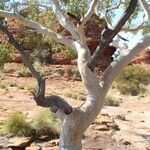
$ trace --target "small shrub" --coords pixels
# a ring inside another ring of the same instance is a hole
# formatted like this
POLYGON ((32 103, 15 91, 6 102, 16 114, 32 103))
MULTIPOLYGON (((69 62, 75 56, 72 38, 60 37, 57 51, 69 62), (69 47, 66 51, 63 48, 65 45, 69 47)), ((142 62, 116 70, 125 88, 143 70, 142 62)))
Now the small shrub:
POLYGON ((20 112, 16 112, 12 114, 11 115, 4 123, 2 127, 3 134, 11 134, 15 136, 29 136, 33 134, 33 130, 30 125, 30 123, 26 122, 26 116, 20 112))
POLYGON ((5 43, 0 44, 0 70, 3 69, 4 65, 10 58, 12 53, 13 53, 14 49, 8 42, 3 42, 5 43))
POLYGON ((34 60, 35 57, 35 60, 43 64, 46 64, 51 62, 52 58, 52 54, 50 50, 46 49, 37 49, 37 51, 36 49, 32 55, 34 60))
POLYGON ((2 89, 6 89, 7 88, 6 84, 0 84, 0 88, 2 89))
POLYGON ((144 93, 146 91, 144 86, 148 86, 146 85, 150 84, 150 71, 148 70, 146 70, 138 65, 131 65, 127 66, 116 80, 116 86, 119 91, 123 94, 125 95, 126 94, 132 94, 130 95, 135 96, 141 93, 144 93))
POLYGON ((119 104, 119 100, 114 97, 110 96, 108 96, 105 98, 104 105, 109 106, 119 106, 120 102, 119 104))
POLYGON ((35 92, 36 93, 38 89, 39 88, 35 85, 30 84, 32 85, 27 85, 26 87, 27 91, 31 92, 29 93, 34 93, 35 92))
POLYGON ((63 76, 65 72, 63 71, 65 70, 59 69, 54 69, 56 70, 52 70, 51 73, 51 77, 59 77, 63 76))
POLYGON ((7 84, 11 87, 17 87, 17 83, 15 82, 11 82, 7 84))
POLYGON ((49 135, 51 137, 55 137, 59 135, 60 121, 60 120, 53 116, 51 112, 49 112, 51 111, 47 109, 45 110, 40 112, 34 119, 32 125, 35 131, 36 131, 36 135, 49 135))
POLYGON ((116 117, 116 119, 119 119, 125 121, 126 120, 126 116, 125 118, 126 114, 124 113, 120 113, 122 114, 118 114, 116 117))
POLYGON ((64 53, 65 57, 66 58, 70 60, 73 59, 77 58, 77 52, 75 50, 71 49, 67 49, 64 53))
POLYGON ((73 69, 72 67, 72 71, 75 77, 81 78, 80 73, 78 67, 74 67, 73 69))
POLYGON ((53 53, 57 53, 62 52, 65 48, 65 47, 54 40, 49 40, 49 43, 52 47, 52 51, 53 53))
POLYGON ((14 73, 15 71, 15 69, 6 67, 5 66, 2 70, 2 73, 14 73))
POLYGON ((73 74, 71 67, 67 67, 66 69, 65 67, 65 75, 67 75, 67 77, 71 77, 73 74))
POLYGON ((83 101, 86 100, 86 94, 82 93, 78 92, 80 93, 76 92, 78 93, 65 93, 64 96, 70 98, 77 100, 83 101))
POLYGON ((8 119, 3 123, 1 128, 0 129, 0 134, 1 134, 5 135, 10 134, 14 136, 40 136, 47 135, 51 137, 51 138, 55 138, 58 137, 59 133, 60 125, 60 121, 58 118, 54 117, 50 111, 51 110, 46 109, 46 110, 40 112, 32 121, 33 122, 28 122, 26 121, 27 117, 23 113, 19 112, 12 113, 8 119))
POLYGON ((18 70, 17 75, 17 76, 22 77, 31 77, 32 75, 28 68, 25 66, 23 66, 18 70))

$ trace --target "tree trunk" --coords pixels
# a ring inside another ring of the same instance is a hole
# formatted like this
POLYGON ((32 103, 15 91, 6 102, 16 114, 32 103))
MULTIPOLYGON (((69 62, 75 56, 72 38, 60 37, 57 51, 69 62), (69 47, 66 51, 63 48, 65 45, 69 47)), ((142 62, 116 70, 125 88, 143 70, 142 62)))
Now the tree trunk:
POLYGON ((60 150, 81 150, 82 148, 82 141, 84 132, 85 132, 90 125, 95 119, 99 113, 103 105, 103 101, 105 96, 96 76, 94 72, 93 73, 89 67, 88 68, 88 63, 91 59, 89 50, 86 45, 84 45, 79 42, 74 42, 74 44, 78 53, 78 67, 81 75, 82 81, 84 85, 86 90, 87 98, 85 102, 79 107, 74 109, 72 113, 68 116, 65 116, 63 120, 61 129, 60 138, 60 150))

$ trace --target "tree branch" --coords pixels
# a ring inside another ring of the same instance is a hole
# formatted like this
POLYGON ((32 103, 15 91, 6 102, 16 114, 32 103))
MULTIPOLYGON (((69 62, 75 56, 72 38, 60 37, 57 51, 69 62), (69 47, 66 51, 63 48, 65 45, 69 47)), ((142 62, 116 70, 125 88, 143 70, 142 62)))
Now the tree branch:
POLYGON ((123 28, 122 27, 121 32, 136 32, 145 28, 149 27, 149 25, 144 25, 144 21, 145 15, 144 13, 143 18, 141 22, 143 22, 135 28, 123 28))
POLYGON ((135 9, 137 5, 137 0, 131 0, 128 7, 121 18, 116 25, 113 30, 109 29, 106 25, 106 27, 103 31, 101 35, 101 40, 102 40, 96 50, 92 56, 91 63, 90 61, 89 66, 93 71, 94 69, 94 68, 103 50, 111 43, 113 39, 118 33, 129 18, 131 16, 135 9))
POLYGON ((24 49, 23 45, 17 42, 10 32, 8 31, 7 27, 4 26, 0 24, 0 30, 5 33, 8 37, 9 39, 9 43, 14 45, 15 48, 19 51, 22 56, 23 60, 24 61, 26 65, 29 69, 35 78, 37 79, 39 88, 37 95, 37 96, 34 93, 35 97, 38 97, 41 101, 42 100, 45 98, 45 80, 36 70, 33 66, 30 61, 30 57, 26 51, 24 49))
POLYGON ((23 17, 22 16, 18 14, 14 14, 14 13, 2 10, 0 10, 0 16, 8 18, 12 18, 17 20, 21 22, 23 24, 34 29, 35 29, 36 32, 40 34, 44 34, 51 38, 55 39, 58 42, 66 45, 70 47, 74 47, 72 46, 73 40, 65 38, 51 30, 43 26, 37 22, 33 21, 23 17))
POLYGON ((136 32, 145 28, 149 27, 149 25, 144 25, 144 23, 141 23, 140 25, 135 28, 122 28, 120 32, 136 32))
POLYGON ((53 11, 57 18, 57 19, 62 26, 69 31, 74 39, 79 39, 79 36, 76 28, 74 24, 70 21, 68 17, 63 14, 65 13, 63 13, 59 4, 58 0, 51 0, 52 8, 53 11))
POLYGON ((85 25, 85 24, 92 16, 95 10, 95 8, 97 5, 97 0, 92 0, 92 1, 88 10, 86 14, 82 17, 80 21, 81 21, 81 25, 85 25))
POLYGON ((37 80, 38 84, 38 91, 37 93, 33 93, 34 99, 36 101, 37 105, 44 107, 50 107, 52 112, 56 113, 59 109, 63 112, 68 115, 69 114, 74 110, 72 108, 65 100, 58 96, 51 96, 45 97, 45 78, 43 78, 40 74, 33 66, 30 61, 30 57, 26 51, 25 50, 23 46, 23 45, 16 41, 12 34, 8 31, 7 27, 4 26, 0 24, 0 30, 6 34, 7 35, 9 39, 9 43, 13 45, 20 53, 22 56, 23 60, 33 75, 37 80))
POLYGON ((150 46, 150 36, 146 36, 144 37, 137 43, 136 44, 133 48, 127 50, 114 61, 111 63, 104 73, 100 81, 100 83, 103 83, 104 94, 105 92, 106 94, 110 86, 114 80, 117 75, 119 75, 119 74, 127 64, 131 61, 133 57, 141 51, 145 49, 149 46, 150 46))
POLYGON ((139 0, 140 2, 140 4, 143 8, 145 12, 145 15, 147 15, 149 23, 150 23, 150 4, 144 0, 139 0))

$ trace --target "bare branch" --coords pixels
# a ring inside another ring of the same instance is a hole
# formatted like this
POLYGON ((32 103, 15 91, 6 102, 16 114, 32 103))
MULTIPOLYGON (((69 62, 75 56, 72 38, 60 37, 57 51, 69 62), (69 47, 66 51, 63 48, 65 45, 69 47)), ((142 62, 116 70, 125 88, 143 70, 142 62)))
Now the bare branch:
POLYGON ((114 79, 122 70, 132 59, 133 57, 141 51, 145 49, 149 46, 150 46, 150 36, 146 36, 144 37, 137 43, 136 44, 133 48, 125 50, 123 54, 119 56, 118 57, 116 60, 111 63, 104 73, 101 79, 101 83, 103 83, 104 93, 106 93, 110 86, 114 80, 114 79))
POLYGON ((58 0, 51 0, 52 8, 52 9, 55 14, 57 18, 57 19, 62 26, 69 31, 74 39, 78 39, 79 37, 77 30, 74 24, 70 21, 68 17, 63 14, 65 13, 63 13, 59 4, 58 0))
POLYGON ((114 28, 115 29, 109 29, 106 25, 106 27, 103 31, 101 35, 101 40, 102 40, 96 50, 92 56, 91 62, 89 63, 89 67, 93 70, 96 64, 96 63, 100 56, 103 50, 111 43, 113 39, 119 32, 123 26, 132 14, 134 11, 137 5, 137 0, 131 0, 128 7, 121 18, 118 22, 114 28))
POLYGON ((35 33, 37 31, 33 30, 23 29, 20 28, 8 27, 8 30, 11 32, 17 32, 30 33, 35 33))
POLYGON ((122 27, 121 32, 136 32, 145 28, 149 27, 149 25, 144 25, 144 21, 145 15, 144 13, 143 18, 141 22, 143 22, 135 28, 123 28, 122 27))
POLYGON ((20 53, 22 56, 23 60, 35 78, 37 79, 38 85, 39 88, 37 93, 33 93, 34 99, 36 101, 37 105, 44 107, 50 107, 52 112, 56 113, 59 109, 63 112, 68 115, 69 114, 74 110, 72 108, 65 100, 58 96, 53 96, 45 97, 45 80, 40 74, 33 66, 30 61, 30 57, 26 51, 25 50, 23 46, 23 45, 16 41, 12 34, 8 31, 7 27, 4 26, 0 24, 0 30, 5 33, 8 37, 9 39, 9 43, 13 45, 20 53))
POLYGON ((81 25, 84 25, 92 16, 94 12, 97 5, 97 0, 92 0, 92 1, 88 10, 86 14, 82 17, 80 21, 82 22, 81 25))
POLYGON ((139 0, 141 5, 143 8, 145 12, 145 15, 147 15, 149 23, 150 23, 150 4, 144 0, 139 0))
POLYGON ((70 39, 65 38, 51 30, 43 26, 37 22, 33 21, 23 17, 22 16, 18 14, 14 14, 14 13, 2 10, 0 10, 0 16, 8 18, 12 18, 17 20, 19 21, 23 24, 34 29, 35 29, 36 32, 40 34, 44 34, 50 37, 51 38, 55 39, 56 41, 66 45, 70 47, 73 47, 72 44, 73 41, 70 39))
POLYGON ((33 75, 37 80, 38 82, 39 89, 36 97, 40 98, 40 101, 42 98, 42 100, 46 97, 44 96, 45 94, 45 80, 36 70, 33 66, 30 61, 30 57, 26 51, 24 49, 23 45, 17 42, 10 32, 8 31, 7 27, 4 27, 4 26, 0 24, 0 30, 5 33, 8 37, 9 39, 9 43, 14 45, 15 48, 19 51, 22 56, 23 60, 24 61, 26 65, 29 69, 33 75))
POLYGON ((149 25, 144 25, 144 23, 141 23, 140 25, 135 28, 123 28, 122 27, 121 32, 136 32, 145 28, 149 27, 149 25))

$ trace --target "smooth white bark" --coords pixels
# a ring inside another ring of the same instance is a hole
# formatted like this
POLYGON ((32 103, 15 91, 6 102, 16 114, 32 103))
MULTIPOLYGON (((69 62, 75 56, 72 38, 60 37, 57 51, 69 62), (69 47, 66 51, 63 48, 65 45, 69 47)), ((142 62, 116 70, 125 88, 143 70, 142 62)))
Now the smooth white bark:
POLYGON ((68 17, 63 14, 65 13, 63 13, 59 4, 60 2, 57 1, 59 0, 51 0, 52 8, 53 11, 57 18, 57 19, 62 26, 70 32, 73 38, 77 40, 79 38, 77 30, 74 24, 70 21, 68 17))
POLYGON ((63 37, 55 32, 43 26, 37 22, 30 20, 18 14, 14 14, 14 13, 8 11, 0 10, 0 16, 3 17, 15 19, 17 20, 24 25, 25 25, 34 29, 35 29, 36 32, 40 34, 44 34, 51 38, 52 38, 57 41, 70 47, 72 47, 73 40, 65 38, 66 37, 63 37))
MULTIPOLYGON (((51 0, 52 8, 57 17, 58 20, 61 24, 64 27, 71 33, 74 40, 70 40, 65 38, 42 26, 38 23, 27 19, 19 15, 4 11, 0 10, 0 16, 17 19, 22 23, 34 29, 39 33, 43 33, 51 37, 64 44, 75 48, 78 54, 78 66, 84 86, 85 86, 87 97, 86 101, 80 106, 78 108, 74 108, 73 112, 69 115, 65 115, 60 109, 56 114, 58 116, 62 119, 62 124, 60 136, 60 150, 82 150, 82 144, 81 144, 84 133, 89 126, 94 120, 97 116, 101 110, 106 94, 114 79, 136 54, 150 45, 150 36, 146 36, 133 47, 128 50, 111 64, 106 70, 103 75, 99 84, 98 80, 95 73, 88 67, 88 64, 91 60, 90 51, 87 46, 81 31, 82 29, 77 29, 63 13, 61 9, 57 0, 51 0)), ((95 9, 95 5, 91 5, 92 9, 85 16, 85 22, 90 18, 94 7, 95 9)))
POLYGON ((89 51, 87 47, 81 43, 76 41, 74 44, 78 52, 78 64, 82 79, 82 80, 87 92, 87 98, 85 102, 79 107, 75 109, 74 110, 70 115, 65 117, 63 121, 61 130, 60 139, 60 150, 81 150, 82 148, 81 142, 82 140, 83 135, 85 131, 98 115, 103 105, 104 100, 108 90, 114 80, 114 79, 136 54, 150 45, 150 36, 146 36, 137 43, 134 47, 130 49, 111 64, 104 73, 101 79, 100 83, 99 85, 98 80, 94 72, 91 71, 86 63, 90 60, 89 51))
POLYGON ((143 7, 145 14, 148 18, 149 24, 150 22, 150 1, 149 3, 145 1, 147 0, 139 0, 141 6, 143 7))
POLYGON ((133 57, 141 51, 145 49, 150 46, 150 36, 146 36, 142 38, 139 42, 135 43, 135 46, 132 48, 127 49, 127 50, 114 61, 111 64, 106 70, 104 73, 102 79, 101 77, 101 82, 105 83, 104 84, 104 88, 103 86, 104 92, 104 93, 108 93, 107 92, 110 86, 114 80, 115 78, 121 71, 131 60, 133 57))
POLYGON ((92 0, 92 2, 91 2, 88 10, 86 14, 82 17, 80 21, 81 21, 81 24, 84 25, 92 16, 94 12, 97 5, 98 0, 97 2, 97 0, 92 0))
POLYGON ((79 41, 75 41, 74 44, 78 53, 78 65, 80 73, 81 73, 82 81, 85 87, 87 94, 87 100, 79 107, 75 109, 74 110, 70 115, 65 117, 63 122, 62 124, 62 128, 60 136, 60 150, 81 150, 82 148, 82 144, 81 144, 84 132, 88 127, 94 120, 98 114, 101 109, 103 104, 104 96, 102 90, 102 89, 99 84, 98 80, 94 72, 92 72, 88 66, 88 62, 90 61, 90 52, 87 46, 83 44, 79 41))

